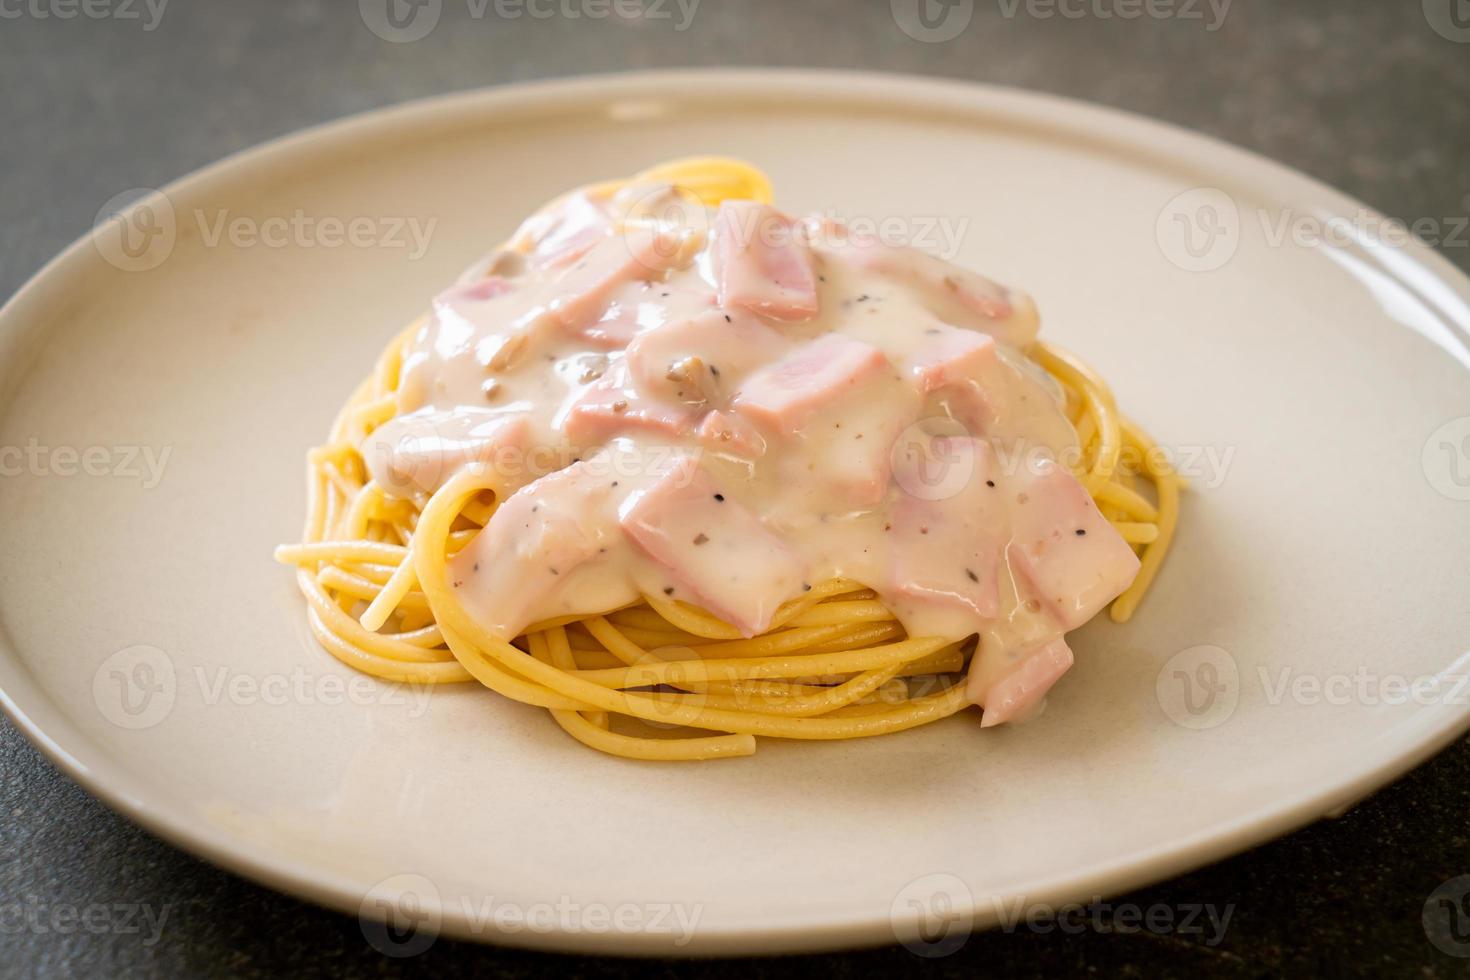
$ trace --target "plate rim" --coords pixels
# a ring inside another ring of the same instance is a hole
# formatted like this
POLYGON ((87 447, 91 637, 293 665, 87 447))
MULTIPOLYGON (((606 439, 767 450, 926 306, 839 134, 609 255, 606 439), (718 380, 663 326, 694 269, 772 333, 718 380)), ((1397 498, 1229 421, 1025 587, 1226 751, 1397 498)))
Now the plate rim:
MULTIPOLYGON (((1350 208, 1381 217, 1376 210, 1300 171, 1214 137, 1118 108, 1017 88, 897 73, 817 69, 699 68, 597 74, 463 90, 375 108, 294 131, 232 153, 164 185, 163 194, 183 196, 272 164, 288 164, 299 155, 332 149, 435 119, 504 119, 538 111, 561 117, 635 96, 685 105, 724 99, 832 106, 845 103, 925 109, 972 119, 1003 117, 1014 123, 1091 136, 1114 146, 1274 190, 1294 202, 1312 201, 1339 215, 1350 208)), ((76 726, 32 678, 20 653, 0 623, 0 710, 51 763, 106 805, 174 846, 249 880, 343 913, 362 916, 363 882, 324 866, 314 866, 236 833, 183 817, 153 785, 135 774, 76 726)), ((1281 802, 1133 855, 1033 883, 1023 894, 995 893, 988 910, 977 896, 969 908, 976 931, 999 925, 998 909, 1014 898, 1057 905, 1102 894, 1120 894, 1246 850, 1348 807, 1423 763, 1470 730, 1470 707, 1438 703, 1416 715, 1417 736, 1406 747, 1402 738, 1335 782, 1319 783, 1281 802)), ((896 940, 891 914, 863 918, 817 911, 799 923, 750 922, 700 930, 684 950, 671 950, 668 938, 641 933, 561 931, 504 933, 471 922, 447 903, 440 908, 439 936, 554 951, 618 955, 745 955, 815 951, 889 944, 896 940)), ((1435 250, 1414 239, 1398 251, 1424 267, 1448 295, 1427 294, 1365 245, 1365 258, 1437 312, 1454 333, 1460 359, 1470 365, 1470 278, 1435 250)), ((32 308, 45 306, 53 283, 81 273, 92 249, 90 228, 39 269, 0 308, 0 351, 22 336, 32 308)))

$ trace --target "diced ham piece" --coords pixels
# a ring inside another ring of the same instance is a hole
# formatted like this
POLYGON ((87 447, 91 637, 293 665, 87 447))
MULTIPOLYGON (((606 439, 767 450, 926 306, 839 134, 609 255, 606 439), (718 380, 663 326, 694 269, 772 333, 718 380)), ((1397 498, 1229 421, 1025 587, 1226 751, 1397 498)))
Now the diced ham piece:
POLYGON ((1007 558, 1041 602, 1054 612, 1064 631, 1081 626, 1129 586, 1141 565, 1132 549, 1100 513, 1086 489, 1061 466, 1047 459, 1019 474, 1013 485, 1019 489, 1012 510, 1013 534, 1007 558))
POLYGON ((621 512, 621 525, 629 540, 656 565, 669 583, 664 589, 671 598, 693 603, 715 615, 749 637, 766 631, 780 603, 802 593, 806 571, 803 562, 752 513, 723 493, 702 469, 674 471, 628 499, 621 512))
POLYGON ((499 276, 490 275, 457 284, 440 295, 439 301, 445 303, 466 302, 485 302, 512 291, 514 287, 510 281, 499 276))
POLYGON ((588 460, 571 465, 532 482, 502 501, 483 530, 449 562, 450 581, 482 623, 506 639, 517 635, 538 615, 559 584, 574 570, 596 557, 610 543, 607 538, 614 506, 611 485, 603 468, 588 460))
POLYGON ((614 301, 606 309, 600 318, 575 332, 575 336, 602 350, 620 350, 628 346, 638 333, 639 327, 636 307, 614 301))
POLYGON ((1022 658, 1020 662, 997 680, 977 683, 983 676, 972 671, 967 692, 969 699, 983 708, 982 727, 991 727, 1008 722, 1025 720, 1034 715, 1047 693, 1075 662, 1072 652, 1063 639, 1059 637, 1022 658))
POLYGON ((820 480, 838 508, 867 509, 879 505, 887 492, 892 472, 893 448, 902 433, 918 419, 922 399, 907 383, 886 373, 864 385, 855 395, 841 399, 812 415, 803 431, 806 442, 804 454, 811 468, 803 478, 820 480))
POLYGON ((1008 444, 1019 438, 1027 441, 1023 449, 1046 448, 1058 454, 1075 442, 1075 432, 1060 414, 1058 398, 1039 379, 1013 362, 989 335, 936 322, 924 328, 920 341, 904 363, 925 393, 942 397, 950 415, 972 433, 988 435, 1008 444))
POLYGON ((452 412, 419 412, 393 418, 367 436, 360 449, 373 479, 389 495, 407 498, 419 493, 432 493, 467 464, 477 462, 490 465, 504 481, 503 487, 518 486, 531 431, 527 413, 501 413, 463 409, 452 412))
POLYGON ((922 339, 909 361, 909 367, 925 393, 932 393, 948 387, 975 383, 995 370, 999 361, 995 340, 987 334, 936 323, 925 328, 922 339))
POLYGON ((795 223, 770 206, 751 201, 727 200, 721 204, 716 219, 714 250, 714 267, 722 306, 743 308, 755 314, 788 321, 809 319, 817 314, 819 307, 813 258, 809 248, 799 240, 795 223))
POLYGON ((526 251, 529 264, 539 268, 554 268, 563 267, 575 261, 612 232, 611 218, 605 206, 587 193, 576 193, 563 198, 526 221, 511 241, 526 251))
POLYGON ((602 318, 618 288, 628 282, 657 280, 683 260, 684 251, 679 242, 668 235, 643 226, 630 226, 621 233, 602 238, 563 273, 548 309, 557 322, 568 331, 581 332, 602 318))
POLYGON ((944 321, 988 333, 1011 346, 1023 348, 1034 342, 1039 328, 1039 315, 1029 295, 1006 287, 945 260, 916 249, 850 235, 841 226, 821 217, 807 219, 822 250, 913 290, 931 312, 944 321))
POLYGON ((736 394, 733 405, 737 410, 780 432, 790 434, 799 431, 815 412, 885 373, 890 363, 877 348, 841 334, 828 333, 796 349, 775 363, 751 375, 736 394))
POLYGON ((611 212, 629 219, 652 220, 672 228, 704 232, 708 230, 709 210, 695 193, 684 187, 661 182, 648 184, 629 184, 618 191, 610 201, 611 212))
POLYGON ((694 405, 729 390, 757 366, 775 361, 792 346, 784 337, 749 314, 711 309, 692 317, 675 320, 640 334, 628 348, 626 360, 632 380, 641 391, 694 405))
MULTIPOLYGON (((682 287, 663 282, 631 281, 610 292, 608 304, 600 318, 580 328, 565 331, 571 336, 601 350, 621 350, 626 348, 640 335, 670 328, 710 311, 715 303, 714 291, 706 289, 682 287)), ((701 341, 713 339, 705 336, 701 341)))
POLYGON ((448 344, 458 348, 483 323, 495 322, 499 325, 514 319, 514 314, 506 304, 495 301, 516 291, 514 283, 496 275, 461 282, 437 294, 431 302, 432 316, 427 325, 441 335, 451 335, 448 344))
POLYGON ((742 417, 733 413, 716 410, 706 414, 699 428, 698 435, 702 445, 714 452, 750 459, 756 459, 765 453, 766 442, 752 424, 742 417))
POLYGON ((996 464, 993 451, 987 442, 972 439, 937 438, 915 441, 894 454, 894 476, 898 489, 887 539, 891 548, 891 581, 885 591, 919 601, 932 602, 968 611, 980 620, 994 620, 999 610, 997 571, 1002 544, 994 530, 1002 504, 992 483, 996 464))
POLYGON ((942 394, 949 403, 951 415, 974 434, 989 433, 996 430, 1000 409, 1008 403, 1008 395, 1021 381, 1010 367, 1001 361, 994 338, 978 331, 959 328, 936 322, 924 329, 923 338, 907 361, 908 368, 926 394, 942 394))
POLYGON ((599 446, 620 435, 643 432, 668 441, 691 434, 699 412, 687 406, 668 403, 641 393, 631 385, 625 362, 615 364, 600 378, 572 395, 560 413, 556 423, 572 445, 583 447, 599 446))

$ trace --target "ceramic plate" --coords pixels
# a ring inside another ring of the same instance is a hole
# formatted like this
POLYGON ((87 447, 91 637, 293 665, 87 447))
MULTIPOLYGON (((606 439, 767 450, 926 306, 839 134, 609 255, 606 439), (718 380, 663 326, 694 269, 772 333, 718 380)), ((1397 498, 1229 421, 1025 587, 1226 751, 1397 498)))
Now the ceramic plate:
POLYGON ((1465 664, 1470 627, 1470 390, 1466 277, 1357 203, 1296 173, 1223 144, 1138 118, 1045 96, 886 76, 761 71, 632 75, 476 92, 376 112, 265 145, 186 178, 73 245, 0 311, 0 685, 9 714, 66 771, 123 813, 196 854, 281 889, 364 916, 371 939, 409 953, 438 933, 540 947, 618 952, 748 953, 906 940, 928 951, 1026 910, 1120 891, 1220 858, 1344 807, 1426 758, 1470 725, 1465 664), (383 345, 433 294, 545 199, 571 186, 695 152, 744 156, 770 171, 784 207, 872 222, 1034 294, 1045 334, 1091 359, 1193 483, 1177 548, 1133 623, 1096 622, 1074 637, 1078 663, 1034 724, 981 731, 977 712, 903 735, 835 744, 766 742, 752 759, 696 765, 644 765, 596 755, 562 734, 546 714, 467 687, 428 695, 359 678, 314 645, 289 571, 271 561, 274 544, 295 539, 303 511, 303 456, 383 345))

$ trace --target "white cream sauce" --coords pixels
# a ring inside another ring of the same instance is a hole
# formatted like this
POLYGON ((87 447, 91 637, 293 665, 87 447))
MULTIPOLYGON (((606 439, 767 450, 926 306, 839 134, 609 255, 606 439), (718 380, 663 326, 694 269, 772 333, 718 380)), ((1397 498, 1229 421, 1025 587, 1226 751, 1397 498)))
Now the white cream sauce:
POLYGON ((799 222, 752 202, 729 202, 709 212, 668 187, 635 187, 610 198, 577 193, 529 219, 508 250, 494 255, 437 299, 404 358, 397 416, 370 435, 363 448, 375 479, 391 494, 429 493, 470 461, 488 464, 503 502, 485 531, 451 561, 451 579, 471 614, 507 638, 539 619, 604 611, 649 593, 695 603, 750 634, 762 632, 778 604, 831 577, 851 578, 875 589, 912 635, 980 636, 968 690, 992 723, 1026 715, 1072 659, 1061 636, 1093 615, 1132 581, 1138 561, 1072 477, 1051 461, 1076 446, 1054 383, 1023 353, 1039 323, 1029 298, 920 252, 852 241, 831 221, 799 222))

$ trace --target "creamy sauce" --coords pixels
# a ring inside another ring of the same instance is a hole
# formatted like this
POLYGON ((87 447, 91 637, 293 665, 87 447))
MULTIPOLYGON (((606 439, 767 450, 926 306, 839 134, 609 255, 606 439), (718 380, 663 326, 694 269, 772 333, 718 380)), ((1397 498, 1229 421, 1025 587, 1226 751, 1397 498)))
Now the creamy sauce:
POLYGON ((512 242, 437 299, 404 358, 397 416, 370 435, 363 449, 377 483, 399 497, 429 493, 469 462, 488 464, 502 502, 485 531, 451 561, 451 579, 470 613, 506 638, 551 616, 597 613, 653 594, 694 603, 751 635, 765 630, 777 605, 830 578, 847 577, 874 589, 912 635, 980 636, 968 690, 991 724, 1026 715, 1072 660, 1061 636, 1093 615, 1132 581, 1138 560, 1067 471, 1054 462, 1077 441, 1053 382, 1022 351, 1035 337, 1038 318, 1029 298, 918 251, 849 240, 839 225, 816 219, 800 222, 752 202, 728 202, 709 212, 667 187, 633 187, 610 198, 574 194, 530 219, 512 242))

